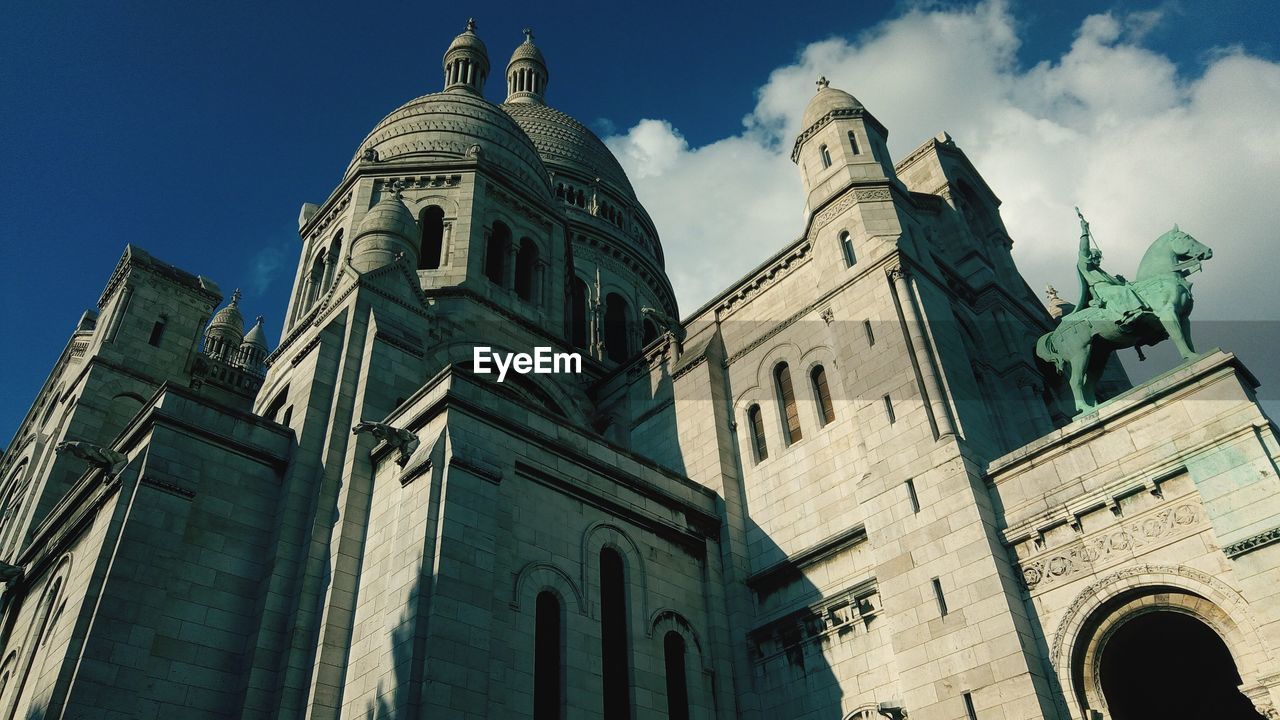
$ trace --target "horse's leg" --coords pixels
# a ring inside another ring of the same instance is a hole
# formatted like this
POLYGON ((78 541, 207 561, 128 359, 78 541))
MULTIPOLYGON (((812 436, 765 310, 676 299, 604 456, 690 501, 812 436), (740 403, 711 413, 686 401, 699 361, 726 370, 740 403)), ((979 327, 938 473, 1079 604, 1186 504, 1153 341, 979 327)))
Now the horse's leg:
POLYGON ((1180 317, 1172 305, 1167 305, 1161 309, 1158 318, 1183 359, 1188 360, 1196 356, 1196 352, 1191 346, 1189 336, 1189 323, 1184 325, 1185 319, 1180 317))
POLYGON ((1072 349, 1075 350, 1067 362, 1070 372, 1068 383, 1072 392, 1076 407, 1077 413, 1084 413, 1093 409, 1094 403, 1086 392, 1086 386, 1088 370, 1088 361, 1091 354, 1091 340, 1085 340, 1072 349))
POLYGON ((1179 318, 1179 323, 1181 330, 1183 339, 1188 349, 1194 354, 1196 353, 1192 338, 1190 325, 1189 312, 1182 314, 1179 318))

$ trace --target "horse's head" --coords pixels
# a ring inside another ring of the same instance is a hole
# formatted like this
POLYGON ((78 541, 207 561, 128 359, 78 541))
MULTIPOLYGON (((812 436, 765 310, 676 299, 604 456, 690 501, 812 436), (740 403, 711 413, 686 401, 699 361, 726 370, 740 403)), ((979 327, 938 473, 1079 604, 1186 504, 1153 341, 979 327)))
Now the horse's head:
POLYGON ((1177 262, 1182 265, 1199 269, 1199 263, 1211 258, 1213 254, 1212 249, 1196 240, 1194 237, 1183 231, 1176 225, 1161 238, 1166 239, 1168 248, 1174 255, 1177 262))

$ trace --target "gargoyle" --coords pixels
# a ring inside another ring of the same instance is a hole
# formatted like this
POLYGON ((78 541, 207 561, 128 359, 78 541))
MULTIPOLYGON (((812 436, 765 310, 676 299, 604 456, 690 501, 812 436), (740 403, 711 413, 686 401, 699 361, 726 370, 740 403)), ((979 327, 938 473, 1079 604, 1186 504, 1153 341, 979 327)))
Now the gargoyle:
POLYGON ((385 423, 366 421, 362 421, 352 428, 353 435, 365 433, 371 433, 376 439, 386 442, 390 447, 399 449, 398 464, 403 467, 418 447, 420 442, 416 435, 409 431, 395 427, 385 423))
POLYGON ((686 332, 684 328, 678 321, 674 320, 657 309, 650 307, 641 307, 641 313, 655 322, 661 330, 672 335, 677 342, 683 342, 686 336, 686 332))
POLYGON ((76 441, 64 441, 55 446, 55 453, 60 454, 70 454, 84 461, 92 467, 102 470, 104 474, 104 479, 110 479, 116 477, 124 469, 128 462, 128 457, 111 449, 97 446, 86 442, 76 441))

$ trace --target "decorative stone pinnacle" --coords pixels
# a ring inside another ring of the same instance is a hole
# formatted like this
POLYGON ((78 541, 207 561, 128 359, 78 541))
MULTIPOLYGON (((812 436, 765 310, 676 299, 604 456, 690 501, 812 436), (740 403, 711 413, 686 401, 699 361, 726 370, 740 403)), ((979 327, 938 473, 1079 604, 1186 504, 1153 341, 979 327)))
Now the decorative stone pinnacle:
POLYGON ((240 300, 242 296, 241 290, 238 287, 233 293, 231 298, 230 305, 232 306, 236 306, 240 300))
POLYGON ((1046 298, 1051 303, 1059 302, 1061 299, 1056 288, 1052 285, 1047 285, 1045 291, 1046 298))
POLYGON ((476 23, 474 18, 469 18, 467 22, 465 30, 473 33, 476 29, 476 23))
POLYGON ((260 325, 264 324, 264 316, 260 315, 257 315, 255 319, 255 324, 260 325))
POLYGON ((820 76, 820 78, 816 82, 817 87, 818 85, 819 90, 826 89, 830 84, 828 80, 824 76, 820 76))
POLYGON ((525 42, 531 44, 533 41, 533 31, 527 27, 522 29, 522 32, 525 36, 525 42))

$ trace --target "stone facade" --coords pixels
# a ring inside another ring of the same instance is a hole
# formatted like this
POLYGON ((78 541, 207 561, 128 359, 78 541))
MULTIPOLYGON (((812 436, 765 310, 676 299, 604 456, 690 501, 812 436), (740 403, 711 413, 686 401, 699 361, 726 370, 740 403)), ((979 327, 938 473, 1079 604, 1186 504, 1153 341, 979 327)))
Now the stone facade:
POLYGON ((1280 698, 1280 542, 1275 429, 1253 400, 1254 380, 1232 355, 1212 351, 1136 389, 1112 363, 1101 388, 1109 403, 1076 419, 1060 382, 1035 361, 1033 342, 1055 322, 1017 273, 995 195, 949 135, 932 138, 895 165, 887 153, 887 129, 853 96, 820 83, 792 153, 808 195, 805 232, 680 323, 656 230, 614 157, 584 125, 545 105, 548 65, 529 35, 507 65, 507 103, 484 100, 488 52, 470 25, 444 55, 445 91, 416 98, 387 116, 362 143, 331 197, 301 209, 299 266, 279 345, 268 354, 260 322, 245 334, 238 293, 225 308, 218 286, 128 247, 97 307, 83 318, 0 463, 0 556, 7 581, 0 630, 0 718, 728 718, 1000 720, 1124 717, 1107 659, 1134 618, 1179 614, 1208 627, 1234 660, 1233 698, 1273 718, 1280 698), (540 346, 583 355, 581 373, 509 376, 502 384, 472 365, 475 346, 526 352, 540 346), (121 464, 94 464, 56 447, 71 440, 121 454, 121 464))

